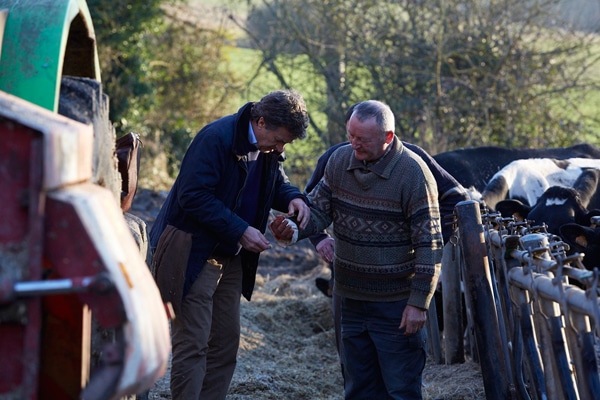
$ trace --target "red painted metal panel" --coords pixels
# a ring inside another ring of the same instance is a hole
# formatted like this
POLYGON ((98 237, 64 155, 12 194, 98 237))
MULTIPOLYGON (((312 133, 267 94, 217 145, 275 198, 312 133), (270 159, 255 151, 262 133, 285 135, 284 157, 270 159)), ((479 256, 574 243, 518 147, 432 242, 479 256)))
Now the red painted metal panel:
POLYGON ((40 398, 71 399, 92 395, 100 399, 137 393, 147 389, 166 369, 170 347, 168 323, 165 313, 154 311, 163 309, 160 294, 111 193, 87 181, 92 142, 91 128, 51 113, 0 92, 0 242, 0 392, 0 398, 32 400, 40 398), (116 342, 102 348, 102 356, 108 368, 90 372, 91 311, 101 327, 114 330, 116 342), (68 283, 68 289, 85 287, 86 291, 75 290, 70 294, 57 294, 48 289, 60 281, 68 283))
POLYGON ((0 236, 0 243, 18 243, 23 241, 26 235, 28 227, 28 210, 25 203, 27 199, 26 195, 29 183, 29 176, 30 170, 29 165, 31 141, 34 134, 31 129, 14 123, 8 120, 2 120, 0 128, 0 139, 3 143, 0 147, 0 181, 3 185, 0 191, 0 236))
MULTIPOLYGON (((45 256, 53 266, 53 277, 57 279, 66 278, 72 278, 87 276, 94 276, 107 271, 105 267, 97 248, 85 229, 79 216, 71 204, 48 197, 46 207, 45 250, 45 256)), ((82 303, 88 304, 94 309, 94 316, 104 328, 112 328, 120 326, 127 320, 120 296, 115 287, 111 287, 102 292, 93 291, 84 292, 78 295, 82 303)))
MULTIPOLYGON (((41 279, 41 255, 43 218, 42 185, 42 170, 43 160, 42 153, 43 139, 40 133, 2 117, 0 121, 0 174, 0 239, 0 279, 10 282, 41 279)), ((6 361, 0 365, 0 395, 25 399, 36 399, 38 395, 38 381, 41 321, 41 303, 39 297, 14 302, 0 308, 0 353, 6 361)))

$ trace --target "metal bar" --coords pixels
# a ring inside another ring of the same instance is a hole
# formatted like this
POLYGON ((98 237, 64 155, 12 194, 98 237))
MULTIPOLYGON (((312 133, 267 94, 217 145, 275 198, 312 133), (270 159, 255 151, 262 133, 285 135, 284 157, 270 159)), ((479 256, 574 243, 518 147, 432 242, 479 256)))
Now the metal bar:
MULTIPOLYGON (((492 285, 492 290, 496 307, 497 316, 497 323, 498 323, 500 339, 504 345, 501 350, 504 352, 504 359, 506 363, 506 370, 508 373, 507 380, 508 378, 511 390, 514 390, 514 380, 510 360, 510 353, 508 347, 513 347, 507 335, 507 323, 505 311, 506 308, 501 299, 498 287, 498 279, 497 281, 494 265, 494 256, 490 257, 492 261, 489 265, 490 269, 489 274, 492 285)), ((501 271, 501 268, 497 268, 498 271, 501 271)))
POLYGON ((510 283, 522 289, 534 291, 541 297, 560 303, 563 291, 567 297, 566 304, 576 313, 588 315, 594 320, 600 319, 598 312, 598 301, 597 297, 594 306, 594 300, 590 301, 585 291, 571 285, 565 285, 563 290, 556 285, 551 278, 545 275, 534 272, 527 272, 521 267, 515 267, 508 272, 510 283))
POLYGON ((101 293, 110 289, 113 287, 113 283, 106 274, 102 273, 95 276, 87 277, 77 277, 69 279, 62 279, 35 281, 19 282, 12 284, 4 280, 0 280, 0 304, 7 304, 19 298, 63 294, 79 293, 93 291, 97 293, 101 293))
POLYGON ((22 297, 41 296, 55 294, 75 293, 88 291, 96 279, 95 277, 84 277, 80 278, 66 279, 51 280, 20 282, 14 284, 14 291, 17 297, 22 297))
POLYGON ((514 326, 513 341, 512 363, 519 394, 524 398, 528 397, 562 399, 600 399, 600 380, 594 347, 595 339, 594 330, 590 328, 590 320, 595 323, 597 332, 600 328, 600 303, 598 299, 598 271, 588 271, 583 266, 583 254, 566 255, 568 248, 559 238, 544 231, 540 232, 529 226, 517 231, 497 219, 496 224, 488 226, 486 242, 491 247, 490 254, 500 286, 497 290, 501 297, 506 295, 502 283, 506 284, 510 290, 510 297, 516 306, 511 314, 508 308, 503 308, 507 316, 515 318, 518 322, 506 326, 514 326), (581 282, 587 289, 583 290, 569 283, 571 279, 581 282))
MULTIPOLYGON (((557 282, 549 276, 530 271, 526 272, 522 267, 516 267, 509 271, 510 280, 513 285, 530 291, 542 301, 551 302, 562 305, 563 309, 568 308, 568 312, 580 315, 586 315, 590 316, 595 320, 600 317, 597 313, 597 307, 585 291, 571 285, 563 285, 557 282)), ((545 369, 548 370, 557 363, 557 373, 561 383, 560 387, 554 388, 562 391, 561 395, 565 396, 565 398, 576 398, 574 392, 572 378, 566 376, 570 363, 562 359, 565 355, 557 351, 555 346, 558 340, 557 326, 558 322, 551 324, 552 330, 552 342, 554 357, 551 361, 545 358, 545 369)), ((590 384, 594 384, 597 382, 591 381, 590 384)), ((596 304, 599 299, 595 299, 596 304)), ((583 376, 587 376, 584 371, 583 376)))
POLYGON ((575 370, 577 388, 580 398, 585 399, 594 399, 600 398, 600 380, 598 374, 598 367, 596 359, 595 344, 595 336, 591 329, 588 317, 580 314, 570 313, 568 319, 570 323, 567 330, 567 336, 575 370))
POLYGON ((577 400, 578 398, 575 389, 575 385, 571 368, 570 367, 570 359, 568 355, 567 348, 563 335, 562 318, 559 314, 558 316, 550 317, 549 321, 551 330, 552 346, 552 350, 557 368, 557 373, 559 377, 563 395, 566 399, 573 400, 577 400))
POLYGON ((515 301, 519 306, 518 310, 519 314, 518 322, 515 322, 516 331, 515 348, 517 348, 517 343, 523 347, 523 355, 518 350, 515 359, 515 368, 518 372, 516 377, 522 398, 526 399, 530 398, 530 394, 526 391, 528 386, 530 391, 535 391, 536 396, 533 398, 543 399, 547 399, 546 384, 536 338, 535 338, 531 315, 531 309, 527 297, 527 291, 512 287, 511 294, 515 301), (522 356, 527 357, 528 362, 524 364, 522 356), (523 367, 529 368, 523 372, 523 367))

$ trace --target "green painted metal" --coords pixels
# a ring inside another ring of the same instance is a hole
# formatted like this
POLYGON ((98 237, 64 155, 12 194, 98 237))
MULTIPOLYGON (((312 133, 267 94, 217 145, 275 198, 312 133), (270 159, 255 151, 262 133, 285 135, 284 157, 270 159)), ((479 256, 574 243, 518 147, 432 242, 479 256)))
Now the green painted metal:
POLYGON ((61 78, 68 43, 73 39, 80 43, 82 38, 74 37, 82 34, 86 36, 84 42, 88 48, 78 60, 70 57, 68 62, 79 62, 88 64, 84 70, 89 72, 83 75, 100 81, 100 72, 91 17, 85 0, 0 0, 0 8, 6 15, 0 59, 0 90, 4 91, 55 112, 57 111, 61 78), (79 27, 73 31, 72 24, 79 27))

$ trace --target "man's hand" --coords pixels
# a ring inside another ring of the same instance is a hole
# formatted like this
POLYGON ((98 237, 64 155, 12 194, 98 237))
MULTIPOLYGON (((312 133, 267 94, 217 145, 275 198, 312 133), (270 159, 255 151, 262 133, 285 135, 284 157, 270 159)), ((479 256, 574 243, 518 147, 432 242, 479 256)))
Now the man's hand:
POLYGON ((321 256, 323 260, 329 263, 333 262, 334 250, 334 238, 328 237, 319 242, 315 247, 317 251, 321 256))
POLYGON ((288 216, 291 217, 295 215, 301 229, 305 228, 310 218, 310 208, 306 204, 301 198, 296 198, 289 202, 288 209, 288 216))
POLYGON ((404 310, 400 326, 399 327, 400 330, 405 329, 405 335, 415 334, 419 329, 423 328, 427 319, 427 311, 421 309, 415 306, 407 305, 404 310))
POLYGON ((240 243, 243 248, 247 250, 252 252, 259 253, 267 249, 271 248, 271 244, 261 232, 254 227, 248 226, 240 239, 240 243))
POLYGON ((280 241, 287 242, 293 239, 292 238, 294 233, 294 229, 289 225, 285 215, 279 214, 273 218, 272 222, 269 224, 269 228, 276 239, 280 241))

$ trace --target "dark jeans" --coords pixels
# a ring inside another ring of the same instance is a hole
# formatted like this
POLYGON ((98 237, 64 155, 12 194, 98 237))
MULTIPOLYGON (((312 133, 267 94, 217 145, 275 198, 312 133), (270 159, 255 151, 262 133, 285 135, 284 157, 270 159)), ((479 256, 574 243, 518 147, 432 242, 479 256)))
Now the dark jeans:
POLYGON ((344 369, 344 358, 342 346, 341 331, 341 297, 333 292, 332 297, 332 312, 334 321, 335 339, 336 343, 336 347, 340 361, 342 376, 343 378, 345 374, 344 369))
POLYGON ((426 360, 426 330, 422 329, 416 334, 407 336, 398 329, 407 300, 395 302, 368 302, 342 298, 342 319, 341 323, 344 358, 345 384, 345 400, 375 399, 379 400, 390 399, 404 400, 422 399, 422 374, 426 360))

